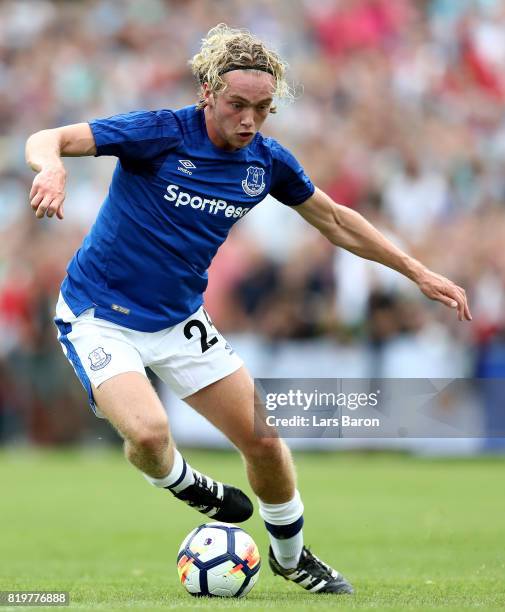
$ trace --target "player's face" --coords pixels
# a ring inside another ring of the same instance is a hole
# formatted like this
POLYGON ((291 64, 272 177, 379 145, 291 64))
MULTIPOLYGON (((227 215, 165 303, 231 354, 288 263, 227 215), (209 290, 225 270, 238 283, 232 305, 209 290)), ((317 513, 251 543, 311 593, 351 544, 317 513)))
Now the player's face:
POLYGON ((252 140, 261 127, 268 115, 273 101, 273 93, 275 85, 274 77, 268 73, 248 70, 234 70, 222 76, 227 85, 225 89, 217 94, 209 92, 205 85, 204 93, 207 104, 205 115, 208 134, 213 143, 226 150, 235 150, 247 146, 252 140))

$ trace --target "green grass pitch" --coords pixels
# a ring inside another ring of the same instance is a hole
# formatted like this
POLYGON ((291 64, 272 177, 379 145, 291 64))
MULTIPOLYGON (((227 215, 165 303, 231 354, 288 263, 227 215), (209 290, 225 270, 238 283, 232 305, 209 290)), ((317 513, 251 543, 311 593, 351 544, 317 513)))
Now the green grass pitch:
MULTIPOLYGON (((28 450, 0 452, 0 590, 70 590, 71 610, 189 610, 212 609, 278 610, 375 609, 399 610, 440 608, 455 610, 474 608, 505 609, 505 516, 504 457, 457 460, 428 460, 399 455, 363 454, 296 454, 299 482, 305 504, 305 539, 317 555, 333 564, 351 580, 357 591, 354 597, 306 594, 299 588, 271 574, 265 558, 258 583, 246 599, 192 599, 178 583, 175 558, 182 538, 203 520, 199 514, 173 499, 169 494, 151 487, 116 451, 76 451, 40 453, 28 450)), ((195 466, 220 479, 248 488, 240 459, 235 453, 188 451, 184 455, 195 466)), ((264 558, 268 539, 256 511, 245 527, 257 541, 264 558)))

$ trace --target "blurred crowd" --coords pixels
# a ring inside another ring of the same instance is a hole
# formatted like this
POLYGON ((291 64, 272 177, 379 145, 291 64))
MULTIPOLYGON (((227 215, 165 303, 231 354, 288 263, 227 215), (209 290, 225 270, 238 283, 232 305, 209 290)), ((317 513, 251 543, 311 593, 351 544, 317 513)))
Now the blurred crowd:
POLYGON ((65 162, 69 173, 65 220, 35 220, 27 203, 33 174, 24 163, 24 141, 33 131, 141 108, 174 108, 195 102, 197 89, 187 65, 208 29, 219 22, 249 29, 271 43, 288 62, 297 100, 268 119, 265 132, 277 138, 297 156, 314 182, 340 203, 356 209, 405 250, 466 288, 474 316, 472 324, 458 323, 454 312, 426 300, 413 284, 393 272, 332 247, 293 211, 269 199, 235 227, 212 266, 206 303, 218 327, 227 334, 253 333, 273 343, 318 338, 348 346, 361 346, 377 355, 399 339, 422 337, 434 345, 443 341, 449 361, 453 352, 466 357, 454 376, 504 376, 505 368, 505 14, 503 0, 3 0, 0 8, 0 415, 17 414, 31 440, 72 442, 73 431, 80 431, 80 416, 66 409, 69 403, 86 403, 55 340, 52 311, 67 262, 90 227, 107 189, 114 160, 70 159, 65 162))

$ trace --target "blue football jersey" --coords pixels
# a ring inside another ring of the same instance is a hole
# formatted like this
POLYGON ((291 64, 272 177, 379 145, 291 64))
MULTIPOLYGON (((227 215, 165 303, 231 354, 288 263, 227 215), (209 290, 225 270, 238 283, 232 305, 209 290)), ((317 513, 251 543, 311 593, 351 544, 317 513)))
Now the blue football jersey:
POLYGON ((212 259, 233 225, 252 210, 269 193, 284 204, 292 206, 302 203, 314 193, 314 186, 294 157, 277 142, 258 133, 247 147, 231 152, 216 147, 208 137, 203 111, 191 106, 177 110, 141 111, 90 121, 98 155, 111 155, 119 157, 108 194, 90 231, 68 266, 61 290, 65 300, 76 317, 88 308, 95 308, 95 316, 135 330, 153 332, 174 325, 190 316, 202 305, 207 282, 207 271, 212 259))

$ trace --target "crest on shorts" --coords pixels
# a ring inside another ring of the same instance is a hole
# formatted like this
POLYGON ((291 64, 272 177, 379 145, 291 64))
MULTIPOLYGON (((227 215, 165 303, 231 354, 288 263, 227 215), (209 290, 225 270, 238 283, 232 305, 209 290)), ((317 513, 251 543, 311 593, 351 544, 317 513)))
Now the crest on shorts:
POLYGON ((261 194, 265 188, 264 175, 266 171, 262 168, 253 166, 247 167, 247 177, 242 181, 242 185, 244 192, 250 196, 257 196, 261 194))
POLYGON ((107 354, 102 347, 98 347, 91 352, 88 356, 91 363, 90 368, 95 371, 104 368, 111 360, 111 354, 107 354))

